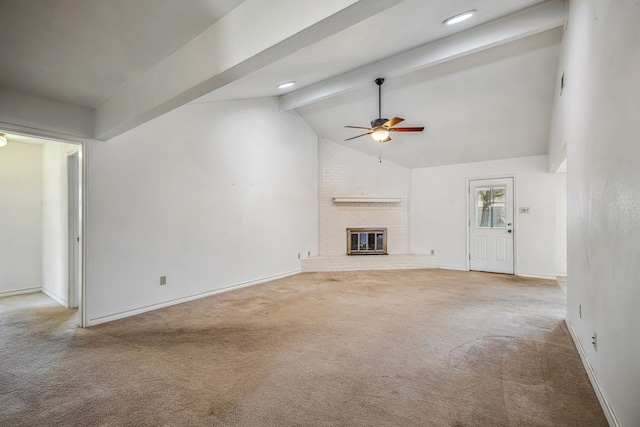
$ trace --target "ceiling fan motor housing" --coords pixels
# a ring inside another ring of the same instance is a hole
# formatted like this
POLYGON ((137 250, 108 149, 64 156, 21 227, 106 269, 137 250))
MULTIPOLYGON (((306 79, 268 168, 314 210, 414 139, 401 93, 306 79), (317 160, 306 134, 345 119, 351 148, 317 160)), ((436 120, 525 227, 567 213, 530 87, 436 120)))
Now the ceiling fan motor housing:
POLYGON ((381 126, 387 122, 390 121, 386 118, 378 118, 371 121, 371 126, 372 128, 376 128, 381 126))

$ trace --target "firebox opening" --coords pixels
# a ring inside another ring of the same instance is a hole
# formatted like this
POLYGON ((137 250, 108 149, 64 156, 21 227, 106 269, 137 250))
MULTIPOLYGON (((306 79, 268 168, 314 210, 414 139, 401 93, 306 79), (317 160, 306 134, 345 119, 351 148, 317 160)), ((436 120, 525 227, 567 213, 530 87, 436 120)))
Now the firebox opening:
POLYGON ((387 255, 387 228, 349 228, 347 231, 347 255, 387 255))

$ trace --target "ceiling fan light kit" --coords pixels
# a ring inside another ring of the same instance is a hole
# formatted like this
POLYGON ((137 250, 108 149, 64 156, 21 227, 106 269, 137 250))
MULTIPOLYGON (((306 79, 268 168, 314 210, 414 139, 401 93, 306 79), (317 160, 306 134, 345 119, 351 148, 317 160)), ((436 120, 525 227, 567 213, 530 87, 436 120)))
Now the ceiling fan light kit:
POLYGON ((383 142, 389 138, 389 133, 390 132, 383 128, 382 129, 378 129, 374 131, 371 135, 373 139, 379 142, 383 142))
POLYGON ((391 141, 390 132, 420 132, 424 130, 424 127, 404 127, 400 128, 395 126, 405 119, 398 117, 393 117, 392 119, 382 118, 381 111, 381 87, 384 82, 384 78, 378 78, 374 80, 378 87, 378 108, 378 118, 371 121, 371 127, 345 126, 347 128, 351 128, 369 130, 366 133, 349 138, 344 141, 347 141, 367 135, 371 135, 374 140, 381 143, 391 141))
POLYGON ((6 134, 0 133, 0 147, 3 147, 7 145, 8 143, 8 141, 5 135, 6 134))

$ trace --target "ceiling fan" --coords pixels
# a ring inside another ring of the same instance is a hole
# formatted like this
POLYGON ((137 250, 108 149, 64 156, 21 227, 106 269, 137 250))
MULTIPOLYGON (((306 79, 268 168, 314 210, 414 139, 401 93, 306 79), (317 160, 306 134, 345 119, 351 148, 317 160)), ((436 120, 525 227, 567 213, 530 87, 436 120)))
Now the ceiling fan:
POLYGON ((379 142, 387 142, 391 140, 390 133, 395 132, 420 132, 424 130, 424 127, 393 127, 405 120, 403 118, 395 117, 391 119, 382 118, 381 111, 381 87, 384 82, 384 78, 377 78, 374 82, 378 85, 379 93, 379 117, 371 121, 371 127, 345 126, 346 128, 363 129, 368 130, 368 132, 346 139, 346 141, 361 137, 367 135, 371 135, 373 139, 379 142))

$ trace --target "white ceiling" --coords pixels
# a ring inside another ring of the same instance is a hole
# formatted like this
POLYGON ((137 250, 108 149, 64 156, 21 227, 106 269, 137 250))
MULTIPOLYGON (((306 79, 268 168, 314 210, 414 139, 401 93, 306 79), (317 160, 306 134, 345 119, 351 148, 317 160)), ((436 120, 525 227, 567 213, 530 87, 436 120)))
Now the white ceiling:
POLYGON ((443 38, 541 2, 544 0, 450 0, 444 1, 406 0, 399 4, 320 41, 262 69, 225 86, 200 99, 199 102, 281 95, 356 69, 418 46, 443 38), (477 12, 472 19, 454 26, 448 26, 441 24, 445 19, 459 13, 476 8, 477 12), (276 89, 276 84, 287 81, 297 81, 296 87, 286 91, 276 89))
POLYGON ((546 32, 405 75, 386 80, 382 87, 382 116, 388 118, 396 116, 406 119, 400 126, 425 126, 424 132, 391 134, 392 141, 381 145, 368 136, 348 141, 344 140, 367 131, 344 128, 343 125, 368 126, 370 121, 378 117, 378 87, 373 81, 366 87, 351 91, 298 108, 298 112, 319 136, 369 154, 377 156, 380 147, 384 159, 412 168, 546 154, 561 29, 554 29, 546 32))
POLYGON ((46 98, 92 108, 97 106, 110 97, 124 83, 138 76, 179 48, 241 3, 244 0, 191 0, 187 2, 172 0, 0 0, 0 15, 2 22, 0 33, 0 51, 3 55, 0 70, 0 87, 36 95, 46 98))
MULTIPOLYGON (((357 134, 343 125, 367 126, 370 120, 377 117, 377 89, 372 79, 378 76, 388 78, 383 87, 383 117, 404 116, 406 126, 426 125, 424 134, 395 134, 392 142, 382 145, 383 158, 411 167, 416 167, 543 154, 546 150, 560 35, 557 22, 547 27, 537 22, 525 29, 513 16, 529 6, 546 3, 536 0, 376 0, 375 14, 354 20, 346 27, 327 30, 321 39, 305 44, 303 31, 298 36, 302 49, 283 55, 248 73, 238 73, 226 84, 193 102, 217 102, 225 100, 283 95, 319 136, 376 156, 379 145, 367 136, 344 144, 344 139, 357 134), (443 50, 434 45, 448 40, 471 47, 428 64, 421 58, 433 44, 432 51, 443 50), (443 19, 472 8, 478 13, 465 23, 451 27, 442 24, 443 19), (298 81, 296 87, 287 91, 277 90, 275 84, 291 80, 298 81), (520 35, 507 28, 509 20, 523 28, 520 35), (471 46, 477 39, 484 47, 471 46)), ((3 65, 0 69, 0 87, 92 109, 100 105, 180 49, 241 3, 244 9, 264 6, 255 0, 134 0, 0 0, 0 16, 6 17, 0 37, 3 65)), ((335 25, 336 20, 324 20, 316 25, 335 25)), ((363 9, 368 0, 352 1, 363 9)), ((326 0, 336 4, 348 4, 347 0, 326 0)), ((224 39, 229 46, 244 42, 224 39)))

